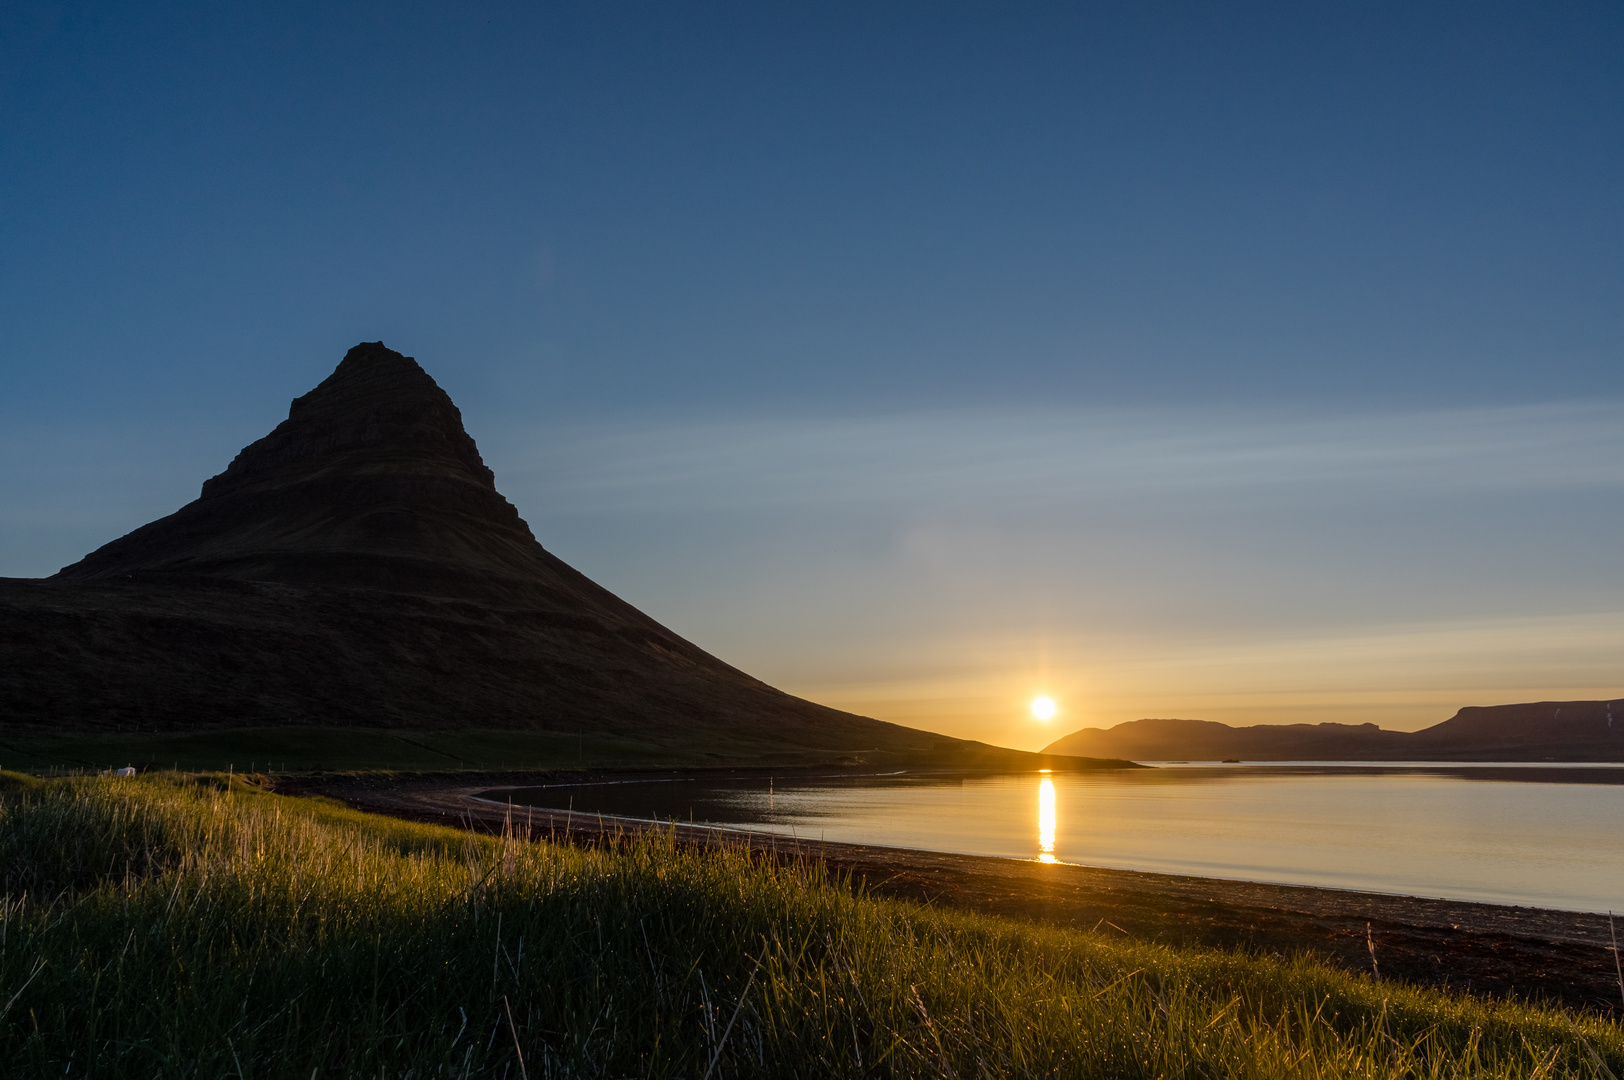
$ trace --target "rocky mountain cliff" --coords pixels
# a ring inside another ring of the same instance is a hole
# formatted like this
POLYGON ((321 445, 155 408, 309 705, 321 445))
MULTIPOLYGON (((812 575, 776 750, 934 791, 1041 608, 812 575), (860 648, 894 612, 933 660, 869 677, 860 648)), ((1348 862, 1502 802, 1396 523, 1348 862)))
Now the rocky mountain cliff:
POLYGON ((1547 702, 1461 708, 1451 719, 1417 732, 1386 731, 1372 724, 1260 725, 1239 728, 1215 722, 1175 719, 1147 719, 1121 724, 1109 729, 1087 728, 1072 733, 1044 748, 1046 753, 1123 757, 1135 760, 1225 760, 1283 761, 1296 760, 1579 761, 1624 761, 1624 700, 1547 702))
POLYGON ((626 617, 632 611, 542 549, 514 507, 502 497, 451 399, 414 360, 373 342, 353 348, 330 377, 292 403, 287 421, 240 452, 225 471, 204 483, 198 500, 91 553, 55 576, 62 581, 111 581, 137 574, 191 575, 293 584, 375 588, 415 594, 488 598, 561 591, 557 598, 611 608, 626 617))

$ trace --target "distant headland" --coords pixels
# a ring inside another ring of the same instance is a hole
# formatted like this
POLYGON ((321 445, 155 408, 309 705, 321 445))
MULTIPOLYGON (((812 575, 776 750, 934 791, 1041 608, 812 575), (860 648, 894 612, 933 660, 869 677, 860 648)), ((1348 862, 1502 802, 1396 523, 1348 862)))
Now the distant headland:
POLYGON ((1416 732, 1384 730, 1373 724, 1299 724, 1234 727, 1222 723, 1187 719, 1141 719, 1105 729, 1083 728, 1049 744, 1044 753, 1102 755, 1140 760, 1266 760, 1624 762, 1624 699, 1529 703, 1464 707, 1448 720, 1416 732))

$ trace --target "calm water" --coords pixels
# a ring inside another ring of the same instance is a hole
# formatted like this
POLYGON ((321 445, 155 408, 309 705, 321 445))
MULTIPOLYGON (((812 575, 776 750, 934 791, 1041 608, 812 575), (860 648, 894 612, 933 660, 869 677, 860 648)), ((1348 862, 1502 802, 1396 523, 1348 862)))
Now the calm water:
POLYGON ((1152 770, 1109 773, 941 777, 908 776, 639 782, 556 786, 487 794, 504 801, 631 817, 701 822, 840 841, 1155 871, 1593 911, 1624 910, 1624 766, 1291 765, 1172 765, 1152 770))

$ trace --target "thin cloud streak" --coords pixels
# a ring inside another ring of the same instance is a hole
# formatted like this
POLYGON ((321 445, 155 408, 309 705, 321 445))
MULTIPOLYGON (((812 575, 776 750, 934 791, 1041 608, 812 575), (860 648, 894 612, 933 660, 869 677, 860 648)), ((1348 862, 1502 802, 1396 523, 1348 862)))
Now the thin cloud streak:
POLYGON ((1187 410, 964 411, 890 416, 558 428, 538 439, 497 439, 504 475, 543 488, 553 511, 595 513, 672 507, 725 509, 750 506, 993 503, 1090 495, 1117 496, 1335 486, 1400 492, 1597 489, 1624 486, 1624 401, 1315 418, 1217 414, 1187 410))

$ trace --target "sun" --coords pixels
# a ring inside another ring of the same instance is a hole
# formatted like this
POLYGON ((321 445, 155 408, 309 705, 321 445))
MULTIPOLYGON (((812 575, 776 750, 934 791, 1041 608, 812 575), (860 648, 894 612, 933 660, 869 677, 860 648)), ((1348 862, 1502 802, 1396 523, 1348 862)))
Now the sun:
POLYGON ((1055 702, 1047 696, 1041 696, 1031 700, 1030 707, 1031 714, 1040 721, 1049 721, 1057 714, 1057 708, 1055 702))

